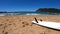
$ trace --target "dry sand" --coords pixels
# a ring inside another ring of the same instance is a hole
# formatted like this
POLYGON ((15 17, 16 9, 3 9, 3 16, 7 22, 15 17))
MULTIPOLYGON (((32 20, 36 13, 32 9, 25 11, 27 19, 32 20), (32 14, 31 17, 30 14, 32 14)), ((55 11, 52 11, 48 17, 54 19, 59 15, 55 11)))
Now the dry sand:
POLYGON ((49 29, 41 26, 35 25, 37 24, 32 24, 32 20, 34 20, 34 17, 36 17, 39 21, 41 19, 45 21, 49 21, 60 22, 60 16, 5 16, 1 16, 0 19, 0 34, 60 34, 60 31, 49 29))

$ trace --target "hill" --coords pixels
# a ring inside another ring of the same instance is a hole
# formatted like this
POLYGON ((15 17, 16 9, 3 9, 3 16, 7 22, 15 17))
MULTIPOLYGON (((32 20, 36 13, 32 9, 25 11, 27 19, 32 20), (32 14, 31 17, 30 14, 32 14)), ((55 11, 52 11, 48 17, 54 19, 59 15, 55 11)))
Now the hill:
POLYGON ((35 11, 37 12, 49 12, 56 13, 60 13, 60 9, 52 8, 40 8, 35 11))

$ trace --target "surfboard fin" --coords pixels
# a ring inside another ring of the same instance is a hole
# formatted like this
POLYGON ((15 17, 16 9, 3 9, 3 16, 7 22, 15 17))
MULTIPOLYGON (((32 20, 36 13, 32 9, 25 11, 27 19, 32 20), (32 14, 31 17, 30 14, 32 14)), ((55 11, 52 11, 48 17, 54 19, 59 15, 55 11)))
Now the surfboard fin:
POLYGON ((35 21, 38 23, 37 19, 34 17, 35 21))

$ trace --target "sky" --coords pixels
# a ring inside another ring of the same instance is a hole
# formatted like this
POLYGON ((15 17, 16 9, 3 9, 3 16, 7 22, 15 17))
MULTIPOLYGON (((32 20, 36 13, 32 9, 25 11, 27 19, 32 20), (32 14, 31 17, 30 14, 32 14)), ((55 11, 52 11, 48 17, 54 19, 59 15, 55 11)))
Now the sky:
POLYGON ((60 0, 0 0, 0 11, 35 11, 39 8, 59 8, 60 10, 60 0))

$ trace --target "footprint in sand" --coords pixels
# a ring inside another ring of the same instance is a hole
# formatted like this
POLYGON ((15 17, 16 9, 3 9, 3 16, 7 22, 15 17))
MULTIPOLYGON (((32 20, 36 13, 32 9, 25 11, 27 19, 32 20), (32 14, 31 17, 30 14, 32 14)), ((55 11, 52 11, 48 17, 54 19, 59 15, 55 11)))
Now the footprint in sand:
POLYGON ((1 27, 3 24, 0 24, 1 27))
POLYGON ((23 26, 24 27, 29 25, 30 24, 26 22, 22 22, 23 26))
POLYGON ((5 32, 5 34, 8 34, 8 32, 5 32))

